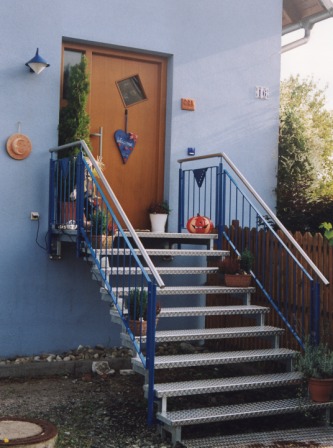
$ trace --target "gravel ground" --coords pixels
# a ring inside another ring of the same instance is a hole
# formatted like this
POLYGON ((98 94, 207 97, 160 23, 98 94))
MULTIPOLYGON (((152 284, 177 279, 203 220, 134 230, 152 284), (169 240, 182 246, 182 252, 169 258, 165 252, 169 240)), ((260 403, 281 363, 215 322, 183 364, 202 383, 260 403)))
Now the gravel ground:
POLYGON ((142 377, 138 375, 122 375, 116 373, 104 379, 99 376, 92 376, 88 374, 78 379, 61 377, 21 380, 1 380, 0 385, 1 408, 0 417, 11 416, 30 418, 38 418, 52 422, 57 426, 59 434, 56 448, 122 448, 126 447, 137 448, 170 448, 170 444, 162 441, 154 428, 148 429, 146 423, 146 402, 143 398, 142 384, 142 377))
MULTIPOLYGON (((161 439, 155 426, 148 428, 146 421, 147 403, 143 395, 143 377, 128 370, 112 372, 111 374, 91 373, 89 368, 88 373, 82 373, 76 377, 70 374, 37 378, 0 379, 0 417, 14 417, 43 419, 52 422, 58 429, 57 448, 172 448, 171 442, 161 439)), ((285 416, 265 418, 206 425, 204 429, 190 428, 190 433, 184 429, 184 434, 193 437, 206 437, 216 430, 221 434, 250 432, 261 430, 272 430, 284 427, 286 423, 293 423, 294 427, 307 426, 314 422, 304 421, 304 416, 285 416)), ((122 350, 106 351, 98 348, 98 361, 112 357, 126 357, 128 361, 131 356, 130 352, 122 350)), ((77 363, 80 359, 96 361, 97 357, 96 350, 80 350, 70 354, 77 363)), ((37 360, 31 359, 2 361, 3 369, 9 369, 12 365, 23 363, 22 370, 28 362, 31 366, 37 360)), ((319 445, 300 443, 275 443, 274 448, 305 447, 312 448, 319 445)), ((178 380, 179 372, 165 372, 162 381, 178 380)), ((214 394, 210 399, 212 405, 226 400, 225 394, 214 394)), ((45 366, 55 365, 57 361, 51 362, 44 361, 50 356, 45 355, 41 359, 45 366)), ((202 396, 197 396, 195 405, 201 405, 202 396)), ((251 448, 261 448, 268 445, 251 445, 251 448)), ((193 370, 191 377, 195 378, 199 373, 193 370)), ((240 403, 244 398, 241 392, 238 398, 240 403)), ((69 354, 64 354, 58 361, 67 358, 69 354)), ((261 397, 255 391, 256 399, 261 397)), ((174 448, 181 448, 180 443, 174 448)))

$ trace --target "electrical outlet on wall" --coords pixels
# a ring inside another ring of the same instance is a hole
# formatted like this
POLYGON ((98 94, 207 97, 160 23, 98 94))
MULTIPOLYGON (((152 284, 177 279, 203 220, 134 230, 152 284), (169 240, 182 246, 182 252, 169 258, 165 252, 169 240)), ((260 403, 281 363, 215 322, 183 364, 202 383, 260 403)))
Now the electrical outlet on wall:
POLYGON ((30 219, 35 221, 39 220, 39 212, 31 212, 30 219))

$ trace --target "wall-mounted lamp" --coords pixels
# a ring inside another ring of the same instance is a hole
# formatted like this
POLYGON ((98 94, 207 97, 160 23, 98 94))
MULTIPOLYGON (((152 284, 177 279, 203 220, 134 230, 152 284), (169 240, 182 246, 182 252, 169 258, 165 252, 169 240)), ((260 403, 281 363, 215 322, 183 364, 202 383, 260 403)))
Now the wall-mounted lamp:
POLYGON ((28 61, 25 65, 29 67, 31 72, 33 72, 37 74, 40 74, 45 68, 50 66, 39 54, 39 49, 37 48, 36 54, 32 59, 28 61))

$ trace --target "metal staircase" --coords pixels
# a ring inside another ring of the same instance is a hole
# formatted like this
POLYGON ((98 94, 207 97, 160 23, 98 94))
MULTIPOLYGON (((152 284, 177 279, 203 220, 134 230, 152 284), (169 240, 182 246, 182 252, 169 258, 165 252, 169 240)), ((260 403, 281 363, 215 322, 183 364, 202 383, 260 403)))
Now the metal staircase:
MULTIPOLYGON (((293 413, 299 413, 309 410, 327 410, 326 420, 329 420, 329 410, 333 403, 315 403, 305 398, 297 398, 297 389, 303 376, 298 372, 293 371, 293 360, 297 351, 280 347, 280 336, 284 333, 284 329, 265 325, 265 316, 270 312, 270 308, 251 304, 251 296, 255 294, 256 288, 235 288, 208 285, 191 286, 191 277, 199 275, 216 275, 217 267, 158 267, 159 260, 164 264, 163 257, 168 256, 176 258, 188 255, 190 261, 194 257, 218 259, 227 255, 227 251, 214 250, 212 243, 210 251, 199 246, 194 249, 184 249, 185 245, 203 244, 217 239, 217 235, 159 234, 152 235, 145 232, 139 234, 143 242, 154 239, 157 245, 165 246, 165 242, 184 241, 180 248, 160 249, 156 248, 146 249, 149 255, 156 257, 155 262, 158 271, 168 285, 167 275, 175 275, 182 279, 186 277, 188 281, 179 281, 183 286, 166 286, 156 291, 157 298, 177 297, 177 306, 168 306, 167 299, 163 302, 155 335, 156 352, 160 344, 177 344, 189 342, 200 349, 190 354, 166 354, 155 356, 154 366, 156 379, 154 386, 154 398, 157 404, 156 420, 162 435, 169 434, 174 445, 179 442, 186 447, 225 447, 240 446, 243 435, 212 437, 210 445, 209 437, 201 438, 183 438, 181 429, 198 425, 209 427, 211 423, 293 413), (187 318, 187 328, 164 330, 159 329, 161 321, 200 316, 247 316, 254 323, 250 326, 215 328, 192 328, 187 318), (251 338, 264 339, 268 348, 240 350, 236 351, 226 347, 220 351, 209 346, 209 341, 232 341, 231 347, 235 346, 240 338, 251 338), (196 306, 192 306, 190 298, 199 294, 207 297, 211 294, 222 296, 227 295, 234 297, 235 305, 221 306, 206 306, 206 300, 196 306), (228 394, 228 404, 207 407, 201 404, 217 394, 228 394), (246 391, 261 391, 268 390, 270 399, 259 401, 247 401, 246 391), (169 382, 159 382, 158 373, 162 371, 162 379, 169 376, 174 379, 169 382), (270 373, 265 373, 260 364, 270 363, 270 373), (235 367, 232 376, 225 375, 229 365, 235 367), (203 396, 199 406, 193 402, 193 397, 203 396), (289 398, 278 399, 281 388, 289 398), (239 403, 239 392, 244 393, 244 401, 239 403), (169 400, 175 402, 169 410, 169 400), (181 405, 175 400, 182 396, 181 405), (233 404, 232 393, 237 396, 233 404), (288 386, 290 390, 288 395, 285 390, 288 386), (274 395, 273 389, 278 390, 274 395)), ((110 302, 112 322, 122 325, 122 345, 132 348, 132 342, 106 288, 101 287, 102 300, 110 302)), ((138 356, 132 359, 133 370, 145 377, 144 393, 148 399, 148 373, 138 356)), ((116 275, 116 270, 104 263, 105 276, 116 275)), ((92 267, 93 278, 103 280, 98 275, 98 269, 92 267)), ((146 336, 137 336, 136 340, 144 345, 146 341, 146 336)), ((131 276, 131 269, 124 268, 122 274, 131 276)), ((104 257, 112 256, 112 250, 102 252, 104 257)), ((282 436, 286 437, 287 431, 280 431, 277 440, 282 436)), ((247 434, 247 443, 252 441, 247 434)), ((262 433, 254 437, 263 437, 262 433)), ((252 443, 257 441, 253 438, 252 443)))
MULTIPOLYGON (((156 418, 162 434, 170 434, 173 444, 180 442, 187 447, 238 447, 255 442, 265 436, 239 434, 241 425, 234 436, 216 436, 209 441, 206 436, 190 437, 197 427, 210 428, 216 423, 302 412, 309 410, 326 411, 326 423, 333 402, 321 404, 298 398, 296 389, 301 380, 301 375, 293 371, 293 360, 309 331, 318 341, 320 329, 320 284, 328 281, 287 234, 287 244, 277 233, 275 227, 279 222, 264 204, 254 205, 240 189, 239 184, 221 162, 217 166, 179 171, 179 221, 177 233, 155 234, 148 232, 135 232, 85 143, 81 141, 64 147, 80 146, 81 150, 74 166, 70 165, 77 192, 75 212, 76 224, 64 233, 59 204, 65 201, 71 190, 63 167, 67 162, 58 163, 57 152, 65 147, 51 149, 49 243, 50 257, 57 257, 60 243, 71 233, 76 242, 77 254, 93 263, 92 277, 101 282, 101 298, 109 302, 112 322, 122 325, 122 343, 133 348, 137 354, 132 363, 135 371, 144 376, 144 390, 148 406, 148 425, 156 418), (256 256, 256 270, 252 274, 254 287, 230 288, 213 281, 217 271, 213 261, 225 256, 230 250, 238 254, 247 246, 256 256), (138 336, 131 328, 127 307, 131 289, 139 289, 141 299, 144 291, 148 291, 147 334, 141 328, 138 336), (198 213, 212 217, 217 234, 191 235, 183 231, 187 218, 198 213), (106 214, 108 224, 104 242, 93 245, 98 233, 87 223, 96 210, 106 214), (174 348, 188 342, 194 351, 188 354, 174 348), (85 189, 89 182, 93 182, 95 194, 87 195, 85 189), (162 302, 156 329, 156 301, 162 302), (285 333, 291 334, 294 342, 285 344, 285 333), (223 318, 224 324, 212 324, 214 318, 223 318), (82 154, 90 159, 91 168, 82 154), (92 168, 97 172, 99 180, 95 178, 92 168), (309 315, 306 322, 305 309, 309 315)), ((267 439, 292 440, 296 431, 266 435, 267 439)), ((224 154, 212 155, 223 158, 252 194, 251 188, 224 154)))

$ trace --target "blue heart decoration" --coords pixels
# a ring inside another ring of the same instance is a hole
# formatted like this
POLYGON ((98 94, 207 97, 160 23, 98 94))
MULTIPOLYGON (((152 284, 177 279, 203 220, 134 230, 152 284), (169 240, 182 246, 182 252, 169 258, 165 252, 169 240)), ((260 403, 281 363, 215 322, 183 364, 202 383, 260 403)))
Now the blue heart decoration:
POLYGON ((115 131, 114 136, 116 143, 118 147, 124 164, 127 162, 129 157, 133 151, 135 147, 137 140, 138 136, 136 134, 132 133, 128 133, 122 130, 119 130, 115 131))

